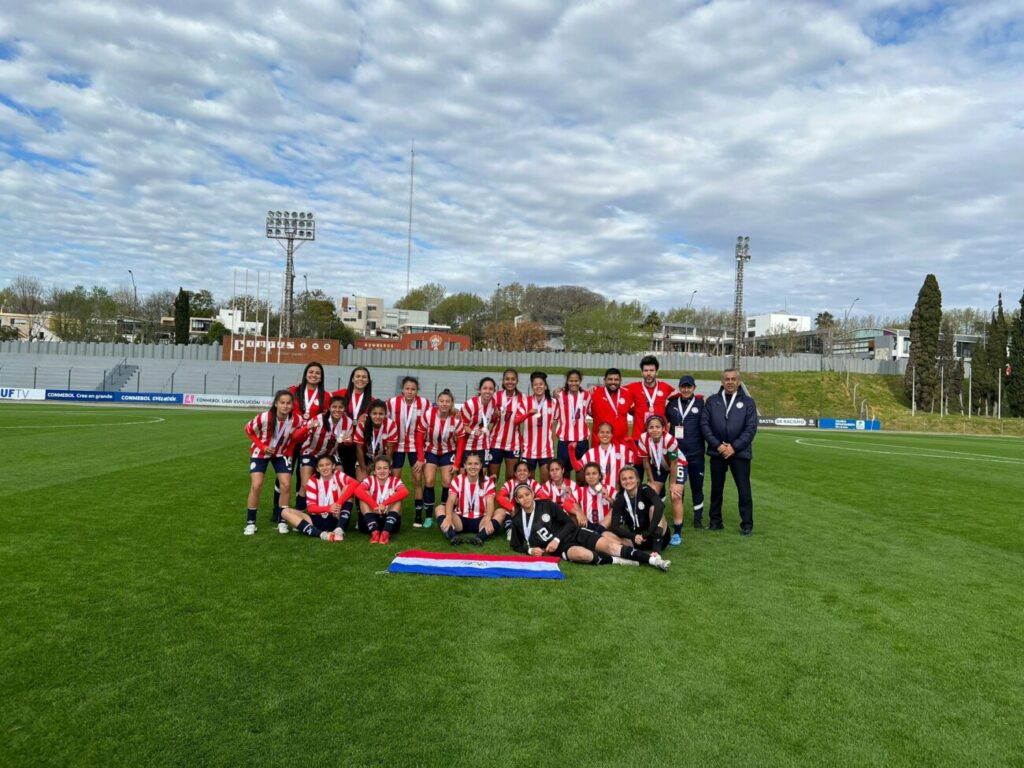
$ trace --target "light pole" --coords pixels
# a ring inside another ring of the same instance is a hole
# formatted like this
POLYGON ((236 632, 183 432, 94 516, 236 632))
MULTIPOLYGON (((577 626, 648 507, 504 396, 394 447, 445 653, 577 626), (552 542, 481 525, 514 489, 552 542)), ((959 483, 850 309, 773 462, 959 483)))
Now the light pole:
POLYGON ((845 327, 848 320, 849 315, 852 309, 856 302, 860 300, 860 297, 856 297, 851 303, 847 310, 845 311, 844 316, 844 330, 845 332, 845 327))
POLYGON ((734 321, 734 347, 732 367, 739 371, 743 345, 743 286, 744 264, 750 260, 749 236, 738 236, 735 249, 736 271, 734 321))
POLYGON ((695 295, 698 291, 697 289, 694 289, 691 294, 690 298, 686 307, 686 309, 690 309, 695 295))
MULTIPOLYGON (((136 321, 137 323, 138 305, 137 288, 133 273, 131 269, 127 269, 131 278, 133 289, 133 315, 137 316, 133 318, 133 331, 136 321)), ((133 333, 133 337, 137 334, 133 333)))
POLYGON ((304 284, 304 292, 308 295, 309 292, 308 287, 308 277, 306 273, 303 274, 304 284))
POLYGON ((299 241, 299 245, 306 241, 315 241, 315 221, 312 213, 291 211, 268 211, 266 221, 266 238, 276 240, 286 249, 286 262, 284 304, 282 308, 282 336, 291 337, 294 311, 294 252, 297 248, 295 241, 299 241))
POLYGON ((497 282, 494 303, 494 322, 497 323, 498 319, 498 303, 500 292, 500 282, 497 282))

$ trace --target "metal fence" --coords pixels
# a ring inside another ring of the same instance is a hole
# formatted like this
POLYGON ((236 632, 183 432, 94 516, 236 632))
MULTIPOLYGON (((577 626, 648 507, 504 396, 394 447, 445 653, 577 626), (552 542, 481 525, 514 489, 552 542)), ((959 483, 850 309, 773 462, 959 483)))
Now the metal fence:
MULTIPOLYGON (((341 367, 365 366, 415 369, 435 367, 457 370, 473 369, 500 370, 511 367, 523 370, 558 368, 604 369, 615 367, 627 372, 637 371, 642 354, 611 354, 556 352, 538 352, 388 350, 347 348, 341 351, 341 367)), ((22 353, 36 355, 58 355, 205 361, 221 361, 222 347, 215 345, 130 344, 34 341, 30 342, 0 342, 0 353, 22 353)), ((741 358, 742 371, 757 373, 797 371, 834 371, 869 374, 903 374, 907 360, 867 360, 849 357, 826 357, 815 354, 796 354, 788 356, 741 358)), ((687 372, 720 371, 732 364, 731 356, 705 356, 676 353, 659 353, 661 369, 687 372)))

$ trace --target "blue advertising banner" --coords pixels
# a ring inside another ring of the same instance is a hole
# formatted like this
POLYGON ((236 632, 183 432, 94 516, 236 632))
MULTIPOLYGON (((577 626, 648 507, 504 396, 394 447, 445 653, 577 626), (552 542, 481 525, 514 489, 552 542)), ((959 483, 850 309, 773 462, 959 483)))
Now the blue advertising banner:
POLYGON ((108 402, 146 404, 182 404, 184 395, 177 393, 116 392, 81 390, 54 390, 48 389, 45 393, 45 400, 81 402, 108 402))
POLYGON ((881 431, 881 422, 877 420, 843 419, 823 418, 818 420, 818 425, 820 429, 829 429, 855 431, 881 431))

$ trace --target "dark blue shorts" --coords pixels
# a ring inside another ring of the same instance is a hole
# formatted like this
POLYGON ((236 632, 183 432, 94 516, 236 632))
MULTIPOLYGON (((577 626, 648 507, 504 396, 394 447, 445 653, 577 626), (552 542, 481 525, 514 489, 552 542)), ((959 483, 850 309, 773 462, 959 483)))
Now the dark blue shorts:
POLYGON ((518 460, 520 452, 517 450, 508 450, 492 448, 489 452, 490 453, 489 464, 497 464, 505 460, 518 460))
POLYGON ((316 455, 310 454, 302 454, 300 461, 300 467, 308 467, 315 468, 318 458, 316 455))
POLYGON ((278 456, 271 458, 250 458, 249 470, 251 474, 258 473, 265 474, 269 465, 272 465, 277 474, 292 474, 292 461, 290 457, 278 456))
POLYGON ((333 531, 339 524, 339 516, 328 514, 324 515, 307 513, 310 517, 313 526, 320 531, 333 531))
POLYGON ((654 482, 665 483, 669 476, 670 471, 660 467, 660 471, 656 471, 652 466, 650 480, 654 482))
POLYGON ((459 515, 459 517, 462 523, 462 533, 479 533, 481 523, 484 519, 483 517, 475 518, 469 518, 459 515))
POLYGON ((407 456, 410 467, 411 466, 418 462, 419 458, 417 453, 415 451, 411 452, 395 452, 392 457, 392 469, 401 469, 405 464, 407 456))
POLYGON ((552 461, 551 456, 546 458, 526 458, 521 460, 526 462, 531 471, 536 470, 538 466, 545 467, 552 461))
POLYGON ((425 462, 432 465, 444 467, 447 466, 454 466, 455 452, 447 452, 439 455, 428 451, 429 452, 425 452, 425 462))
POLYGON ((583 530, 591 531, 599 536, 605 532, 606 530, 604 526, 598 523, 588 523, 586 527, 583 530))
POLYGON ((678 484, 685 485, 689 477, 688 466, 683 466, 677 467, 676 478, 675 476, 674 482, 678 484))
MULTIPOLYGON (((569 447, 570 443, 559 441, 556 451, 556 455, 564 464, 567 472, 571 472, 573 466, 569 457, 569 447)), ((590 447, 589 440, 581 440, 576 444, 575 455, 575 459, 580 462, 590 447)))

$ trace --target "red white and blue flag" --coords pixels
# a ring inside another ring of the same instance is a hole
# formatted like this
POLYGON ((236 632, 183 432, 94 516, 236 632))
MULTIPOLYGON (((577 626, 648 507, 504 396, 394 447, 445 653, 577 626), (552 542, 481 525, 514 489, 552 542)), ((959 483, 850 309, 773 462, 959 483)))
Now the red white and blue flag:
POLYGON ((389 568, 390 573, 412 573, 434 575, 499 578, 564 579, 559 567, 559 558, 512 555, 468 555, 417 550, 407 550, 398 553, 389 568))

